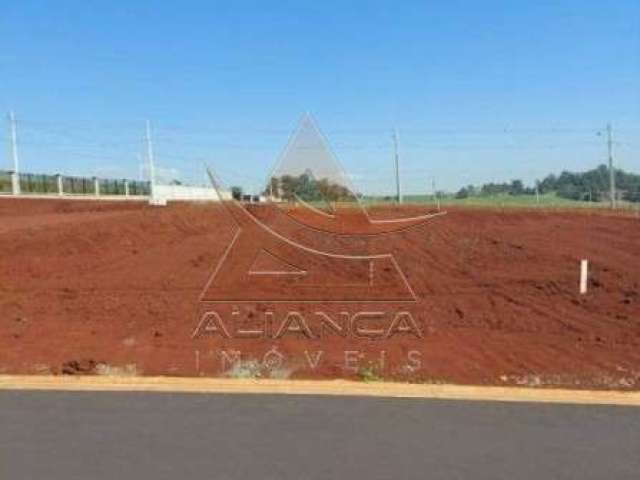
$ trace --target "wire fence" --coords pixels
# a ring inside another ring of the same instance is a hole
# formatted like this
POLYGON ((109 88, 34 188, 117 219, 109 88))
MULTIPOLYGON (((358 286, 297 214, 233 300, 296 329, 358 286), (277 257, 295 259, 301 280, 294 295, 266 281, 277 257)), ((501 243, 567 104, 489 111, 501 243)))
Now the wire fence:
MULTIPOLYGON (((19 173, 20 194, 52 195, 87 195, 110 196, 148 196, 150 192, 150 185, 148 181, 141 181, 122 179, 94 178, 84 177, 29 173, 19 173)), ((11 171, 0 171, 0 193, 13 193, 11 171)))
POLYGON ((64 192, 68 192, 70 194, 91 194, 95 193, 95 186, 93 180, 85 177, 63 177, 63 188, 64 192))
POLYGON ((37 193, 45 194, 50 193, 57 193, 57 177, 43 174, 20 173, 19 177, 20 187, 20 192, 36 194, 37 193))
POLYGON ((11 176, 9 172, 0 170, 0 193, 10 193, 12 189, 11 178, 11 176))

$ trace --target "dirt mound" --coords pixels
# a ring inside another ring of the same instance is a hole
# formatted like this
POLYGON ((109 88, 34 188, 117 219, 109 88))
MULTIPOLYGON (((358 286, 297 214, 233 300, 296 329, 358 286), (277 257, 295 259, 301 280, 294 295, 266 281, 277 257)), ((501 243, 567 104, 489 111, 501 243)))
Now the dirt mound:
MULTIPOLYGON (((357 312, 375 312, 369 304, 352 304, 345 317, 344 305, 324 304, 227 306, 219 307, 220 322, 237 333, 253 331, 255 336, 194 335, 202 319, 201 293, 238 231, 227 211, 220 205, 174 205, 157 209, 136 203, 21 200, 0 199, 0 373, 35 373, 46 368, 85 372, 86 364, 70 365, 69 359, 100 359, 113 367, 136 364, 137 373, 178 375, 250 375, 256 371, 269 375, 314 378, 386 378, 402 380, 494 384, 552 385, 599 388, 640 388, 640 222, 636 217, 598 212, 468 209, 454 209, 445 216, 400 233, 362 240, 324 237, 263 208, 252 213, 293 241, 326 251, 392 253, 419 300, 408 309, 421 334, 388 334, 395 325, 409 320, 395 318, 402 309, 393 307, 366 325, 353 317, 357 312), (591 262, 589 294, 578 295, 579 260, 584 257, 591 262), (343 319, 355 332, 383 331, 387 337, 342 335, 326 318, 340 327, 343 319), (271 325, 271 335, 255 333, 258 325, 271 325), (286 317, 293 310, 300 316, 296 320, 286 317), (307 338, 302 322, 315 337, 307 338)), ((378 207, 381 218, 413 213, 410 208, 389 213, 378 207)), ((251 294, 252 285, 247 283, 242 291, 251 294)))

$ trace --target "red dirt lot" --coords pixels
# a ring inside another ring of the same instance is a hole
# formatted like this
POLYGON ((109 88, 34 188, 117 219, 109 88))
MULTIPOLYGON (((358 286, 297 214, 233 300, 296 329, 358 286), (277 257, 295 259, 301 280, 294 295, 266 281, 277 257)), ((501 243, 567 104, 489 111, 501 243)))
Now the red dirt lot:
MULTIPOLYGON (((207 304, 200 297, 238 230, 224 205, 172 204, 164 208, 138 203, 0 198, 0 374, 72 374, 79 373, 198 376, 289 376, 293 378, 354 378, 483 384, 640 389, 640 218, 629 214, 593 211, 494 209, 457 209, 402 232, 364 238, 329 237, 288 220, 271 207, 252 207, 252 214, 286 237, 317 250, 347 253, 392 254, 418 300, 408 305, 383 302, 328 303, 316 302, 207 304), (364 335, 342 334, 321 330, 322 315, 347 322, 358 312, 377 312, 364 335), (590 259, 589 294, 578 295, 579 263, 582 258, 590 259), (393 329, 394 315, 407 311, 419 329, 393 329), (218 330, 203 328, 203 316, 213 308, 219 313, 218 330), (296 312, 298 324, 283 327, 288 312, 296 312)), ((385 218, 418 214, 417 206, 374 211, 385 218)), ((256 286, 249 281, 236 292, 244 298, 261 298, 256 286)))

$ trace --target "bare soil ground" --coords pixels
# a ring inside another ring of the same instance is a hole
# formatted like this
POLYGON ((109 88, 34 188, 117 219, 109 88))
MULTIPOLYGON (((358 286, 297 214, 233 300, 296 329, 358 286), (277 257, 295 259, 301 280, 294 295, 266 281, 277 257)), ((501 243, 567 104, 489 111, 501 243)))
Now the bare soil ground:
MULTIPOLYGON (((252 214, 294 240, 325 250, 364 247, 369 254, 392 253, 419 300, 409 308, 423 335, 398 335, 384 339, 334 335, 311 339, 291 331, 280 338, 224 338, 220 335, 193 336, 203 308, 200 295, 235 234, 237 228, 222 205, 172 205, 161 209, 139 204, 0 198, 0 374, 70 374, 83 373, 197 376, 286 376, 294 378, 358 378, 481 384, 640 389, 640 219, 632 215, 583 210, 457 209, 415 228, 349 245, 342 238, 332 242, 286 222, 263 206, 252 214), (588 295, 578 295, 579 260, 587 257, 591 266, 588 295), (274 348, 288 360, 277 368, 263 360, 274 348), (229 361, 232 351, 242 352, 240 364, 229 361)), ((318 310, 337 317, 344 308, 334 304, 293 305, 314 329, 318 310)), ((261 305, 241 306, 240 316, 250 322, 271 309, 277 321, 284 307, 261 305)), ((384 217, 413 214, 412 206, 400 209, 387 207, 372 213, 384 217)), ((364 303, 353 307, 361 311, 371 308, 364 303)), ((243 293, 251 293, 252 285, 247 283, 243 293)))

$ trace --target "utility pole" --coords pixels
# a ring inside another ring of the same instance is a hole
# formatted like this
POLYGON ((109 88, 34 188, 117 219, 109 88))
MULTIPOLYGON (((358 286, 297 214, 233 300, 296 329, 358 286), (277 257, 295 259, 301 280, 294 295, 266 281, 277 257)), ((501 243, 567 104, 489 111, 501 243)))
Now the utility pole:
POLYGON ((146 122, 146 134, 145 138, 147 159, 149 172, 150 190, 150 194, 152 201, 155 197, 154 195, 155 173, 154 158, 153 153, 153 149, 151 135, 151 127, 150 122, 148 119, 146 122))
POLYGON ((608 156, 610 188, 610 196, 611 208, 614 209, 616 208, 616 190, 615 173, 613 165, 613 149, 612 130, 611 123, 607 123, 607 140, 608 156))
POLYGON ((399 165, 398 142, 398 136, 397 131, 395 128, 393 132, 394 152, 395 175, 396 179, 396 192, 397 201, 400 205, 403 201, 402 196, 400 182, 399 165))
POLYGON ((440 201, 436 188, 436 181, 434 176, 432 179, 432 190, 435 202, 436 202, 437 206, 437 210, 440 211, 440 201))
POLYGON ((15 195, 20 194, 19 163, 17 141, 17 130, 15 116, 13 111, 10 111, 8 116, 9 120, 10 134, 11 148, 11 152, 13 164, 12 179, 12 193, 15 195))

